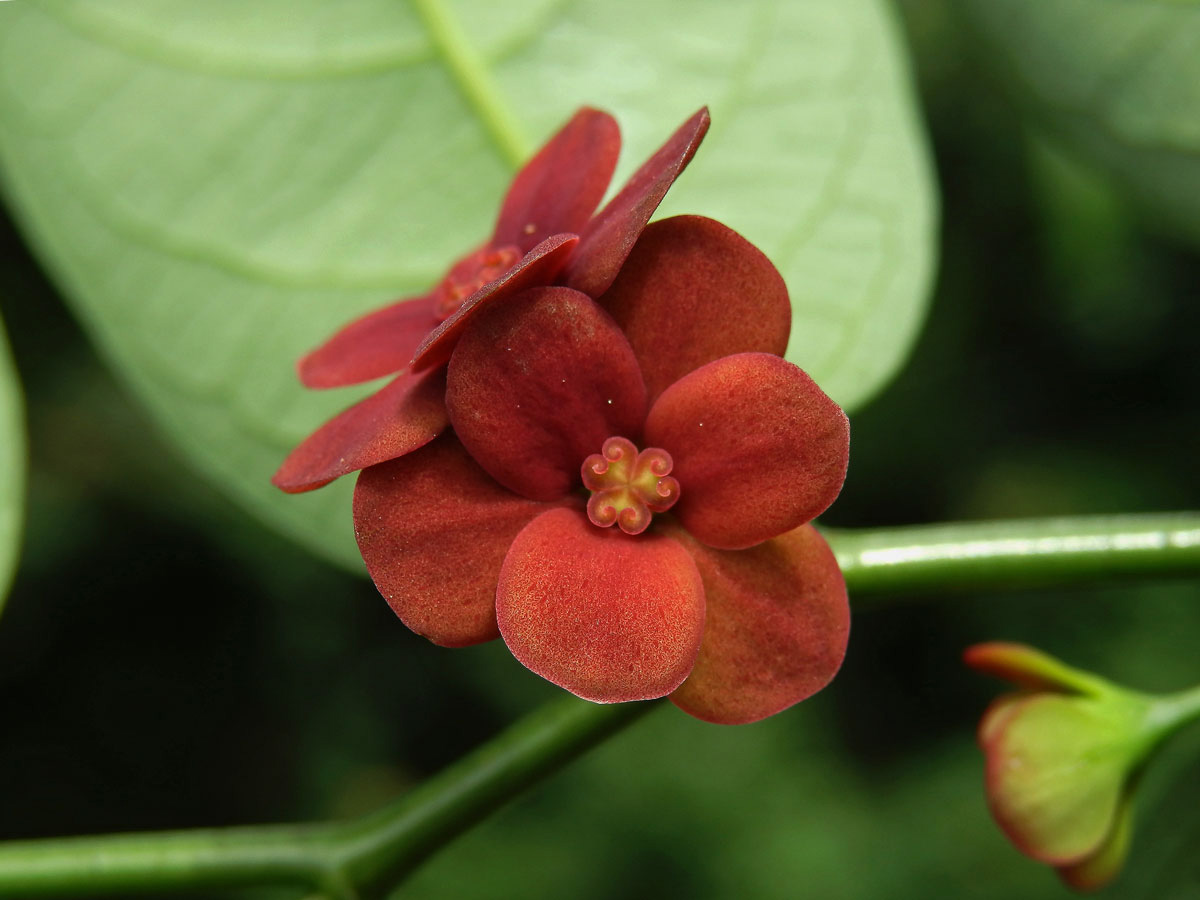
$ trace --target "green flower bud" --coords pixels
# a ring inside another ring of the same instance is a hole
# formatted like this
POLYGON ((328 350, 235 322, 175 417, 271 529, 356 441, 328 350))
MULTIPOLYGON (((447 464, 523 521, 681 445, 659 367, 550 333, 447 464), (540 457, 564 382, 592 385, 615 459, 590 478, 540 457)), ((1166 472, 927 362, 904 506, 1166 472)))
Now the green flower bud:
POLYGON ((1132 829, 1132 802, 1137 773, 1155 748, 1176 728, 1200 712, 1200 697, 1195 692, 1158 698, 1122 688, 1024 645, 995 642, 969 647, 964 657, 970 667, 1014 682, 1022 690, 999 698, 987 709, 977 735, 986 758, 986 791, 992 815, 1014 844, 1028 856, 1054 866, 1067 884, 1081 891, 1100 887, 1118 874, 1129 848, 1132 829))

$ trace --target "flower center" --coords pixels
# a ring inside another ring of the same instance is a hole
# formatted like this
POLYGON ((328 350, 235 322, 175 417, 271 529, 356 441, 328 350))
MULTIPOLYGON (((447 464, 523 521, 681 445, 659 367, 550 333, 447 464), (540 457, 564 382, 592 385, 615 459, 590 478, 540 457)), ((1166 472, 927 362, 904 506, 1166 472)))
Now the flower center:
POLYGON ((653 513, 667 511, 680 497, 679 481, 669 475, 673 466, 672 458, 666 451, 658 448, 648 448, 639 452, 634 444, 626 438, 615 436, 604 441, 601 453, 589 455, 581 467, 583 483, 592 493, 587 504, 587 514, 592 523, 603 528, 617 523, 623 532, 633 535, 640 534, 649 526, 653 513))
POLYGON ((496 248, 487 246, 468 255, 454 265, 439 286, 434 311, 438 321, 443 321, 455 313, 466 299, 485 285, 503 275, 520 259, 522 254, 518 248, 512 245, 496 248))

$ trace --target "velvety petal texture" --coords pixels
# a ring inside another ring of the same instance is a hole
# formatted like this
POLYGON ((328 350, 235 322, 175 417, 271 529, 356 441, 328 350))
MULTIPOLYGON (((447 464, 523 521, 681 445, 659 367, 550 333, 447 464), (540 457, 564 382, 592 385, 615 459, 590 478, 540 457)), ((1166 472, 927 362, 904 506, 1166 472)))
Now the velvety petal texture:
POLYGON ((707 607, 703 641, 692 674, 670 697, 677 706, 695 717, 719 724, 742 724, 768 717, 814 694, 832 680, 842 663, 849 635, 850 615, 845 583, 833 553, 813 526, 806 525, 744 551, 717 551, 685 538, 704 583, 707 607))
POLYGON ((814 518, 836 498, 844 481, 848 462, 849 428, 845 414, 802 370, 779 357, 762 353, 742 353, 709 363, 668 387, 651 407, 643 434, 647 445, 664 448, 674 459, 673 475, 681 485, 680 500, 672 510, 691 534, 705 544, 722 549, 740 549, 780 535, 814 518))
POLYGON ((421 371, 447 363, 456 342, 471 319, 485 306, 495 304, 533 287, 551 283, 578 242, 576 235, 560 234, 546 239, 528 253, 512 268, 497 279, 485 285, 467 298, 455 312, 428 334, 417 349, 411 361, 412 371, 421 371))
POLYGON ((652 223, 643 232, 610 288, 599 301, 625 332, 639 360, 651 401, 675 381, 707 363, 738 353, 756 351, 782 356, 786 349, 791 327, 791 305, 783 278, 763 253, 731 229, 714 220, 697 216, 679 216, 652 223))
POLYGON ((676 131, 660 149, 638 169, 626 184, 590 222, 581 234, 581 241, 564 274, 564 284, 596 297, 604 293, 612 283, 638 237, 670 187, 690 161, 710 125, 709 111, 705 107, 696 113, 676 131))
POLYGON ((547 505, 525 500, 496 484, 469 456, 451 433, 414 453, 362 471, 354 493, 354 521, 357 541, 372 579, 393 610, 411 630, 442 646, 462 646, 489 640, 498 635, 495 612, 496 587, 502 563, 515 536, 532 519, 548 509, 547 505))
POLYGON ((500 632, 516 658, 535 673, 583 698, 598 702, 621 702, 661 697, 678 687, 691 670, 700 645, 705 613, 705 590, 691 555, 676 540, 660 535, 629 536, 615 529, 596 529, 578 509, 560 509, 541 514, 517 535, 501 569, 496 605, 500 632))
POLYGON ((397 372, 406 367, 423 339, 438 324, 434 313, 435 293, 398 302, 372 312, 348 324, 321 346, 301 359, 297 367, 299 378, 306 387, 320 389, 344 386, 363 382, 397 372))
POLYGON ((361 468, 354 496, 355 533, 367 570, 392 609, 411 630, 442 646, 464 646, 500 636, 527 668, 580 697, 605 704, 669 696, 683 711, 715 723, 744 723, 770 716, 823 688, 841 665, 850 625, 845 585, 831 549, 808 522, 834 499, 845 477, 849 427, 840 409, 799 369, 783 360, 792 316, 786 286, 767 258, 738 234, 710 219, 688 215, 646 225, 669 187, 688 164, 710 124, 707 109, 692 115, 594 217, 616 164, 621 136, 611 115, 584 107, 539 151, 512 181, 489 241, 457 261, 429 295, 387 306, 353 322, 300 362, 301 379, 311 387, 333 387, 400 372, 388 386, 327 423, 288 458, 273 480, 286 491, 304 491, 361 468))
POLYGON ((392 459, 424 446, 444 430, 448 422, 444 402, 445 382, 444 371, 419 374, 403 373, 379 391, 347 409, 312 434, 290 454, 272 478, 272 483, 289 494, 318 488, 344 474, 392 459))
POLYGON ((617 162, 620 148, 620 132, 616 121, 607 113, 586 107, 579 110, 572 118, 523 168, 514 180, 505 198, 495 228, 492 245, 514 245, 526 252, 547 238, 560 233, 577 233, 582 230, 606 191, 617 162))
POLYGON ((446 405, 457 435, 474 458, 501 484, 531 499, 552 500, 581 489, 580 467, 585 457, 598 452, 606 439, 614 435, 636 439, 646 410, 645 388, 632 349, 616 324, 590 297, 566 288, 537 288, 484 311, 463 334, 448 367, 446 405))

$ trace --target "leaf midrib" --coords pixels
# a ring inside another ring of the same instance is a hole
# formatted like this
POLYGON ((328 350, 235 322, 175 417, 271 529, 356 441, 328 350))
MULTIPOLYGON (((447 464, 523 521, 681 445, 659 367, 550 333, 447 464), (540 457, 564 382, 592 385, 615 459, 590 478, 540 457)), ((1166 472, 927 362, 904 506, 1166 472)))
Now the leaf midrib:
MULTIPOLYGON (((212 266, 236 276, 280 287, 328 288, 382 290, 415 280, 417 272, 397 267, 395 261, 379 270, 365 272, 325 265, 309 265, 297 269, 292 261, 282 265, 247 253, 243 247, 235 248, 166 229, 155 219, 113 203, 88 184, 59 168, 58 177, 73 181, 80 196, 86 198, 94 214, 127 239, 170 256, 212 266)), ((477 48, 471 43, 444 0, 410 0, 428 32, 428 52, 410 56, 395 54, 357 66, 336 67, 325 74, 358 74, 378 68, 397 68, 423 60, 440 59, 498 154, 514 169, 531 155, 528 143, 492 72, 477 48)), ((68 7, 48 3, 40 9, 64 27, 86 39, 173 67, 180 67, 187 59, 169 51, 153 49, 110 22, 106 27, 93 17, 81 19, 68 7)), ((264 79, 278 77, 280 73, 258 68, 246 73, 264 79)))
POLYGON ((449 7, 447 0, 411 0, 414 8, 425 25, 434 49, 452 75, 466 102, 483 123, 486 131, 509 166, 515 170, 531 155, 532 149, 512 109, 505 99, 492 71, 468 37, 449 7))

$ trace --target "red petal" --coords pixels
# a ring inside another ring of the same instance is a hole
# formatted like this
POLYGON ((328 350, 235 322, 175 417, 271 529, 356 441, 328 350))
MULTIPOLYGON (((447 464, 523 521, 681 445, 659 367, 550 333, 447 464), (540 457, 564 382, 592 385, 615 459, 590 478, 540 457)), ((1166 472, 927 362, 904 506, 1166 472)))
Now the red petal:
POLYGON ((737 233, 712 219, 696 216, 679 216, 650 224, 638 240, 612 286, 599 300, 625 332, 638 358, 652 399, 681 377, 711 361, 740 352, 759 351, 783 356, 790 332, 791 308, 784 280, 764 254, 737 233))
POLYGON ((585 699, 600 702, 622 702, 660 697, 676 689, 691 669, 701 640, 705 607, 704 590, 695 565, 684 547, 671 538, 645 534, 633 538, 615 529, 598 529, 578 510, 562 509, 544 513, 526 526, 515 539, 501 569, 497 598, 497 616, 501 633, 516 658, 535 673, 585 699))
POLYGON ((673 511, 691 534, 705 544, 725 549, 742 549, 790 530, 820 514, 837 496, 846 475, 850 427, 842 410, 799 368, 775 356, 762 353, 742 353, 709 363, 668 387, 650 409, 645 428, 645 444, 667 450, 675 462, 672 474, 680 484, 680 498, 673 511))
POLYGON ((582 233, 579 247, 566 270, 564 284, 595 297, 601 295, 612 283, 638 237, 669 188, 690 161, 711 123, 705 107, 692 116, 668 140, 632 177, 621 190, 590 222, 582 233))
POLYGON ((465 300, 457 311, 426 336, 412 358, 411 367, 412 371, 420 371, 446 363, 465 326, 481 307, 492 304, 503 298, 512 296, 530 288, 547 284, 555 278, 578 241, 576 235, 560 234, 547 239, 526 254, 517 264, 498 279, 485 285, 465 300))
POLYGON ((428 443, 446 427, 448 421, 444 403, 444 378, 441 372, 419 375, 404 372, 379 391, 345 410, 311 435, 290 454, 272 478, 272 483, 290 494, 318 488, 342 475, 404 455, 428 443))
POLYGON ((620 147, 620 133, 616 121, 606 112, 584 107, 532 158, 515 178, 505 198, 492 240, 494 246, 515 245, 525 252, 546 238, 559 233, 578 233, 585 225, 606 191, 617 161, 620 147))
POLYGON ((519 498, 498 485, 474 463, 453 435, 448 434, 414 453, 362 471, 354 493, 354 520, 358 544, 372 579, 393 610, 411 630, 442 646, 463 646, 489 640, 498 635, 495 617, 496 584, 504 556, 517 533, 547 506, 519 498))
POLYGON ((434 311, 435 292, 424 296, 400 301, 374 311, 348 324, 322 345, 300 360, 297 367, 300 381, 309 388, 330 388, 359 383, 397 372, 406 367, 423 338, 438 324, 434 311))
POLYGON ((645 389, 632 349, 614 321, 587 296, 566 288, 537 288, 481 314, 462 337, 449 364, 446 403, 456 433, 473 457, 500 483, 531 499, 553 500, 581 487, 580 467, 588 455, 598 452, 606 438, 617 434, 636 440, 646 410, 645 389))
POLYGON ((718 724, 742 724, 768 717, 814 694, 832 680, 844 658, 850 629, 850 615, 845 584, 832 550, 812 525, 806 525, 741 552, 714 550, 690 540, 686 543, 702 576, 707 599, 704 639, 692 673, 670 699, 690 715, 718 724))

